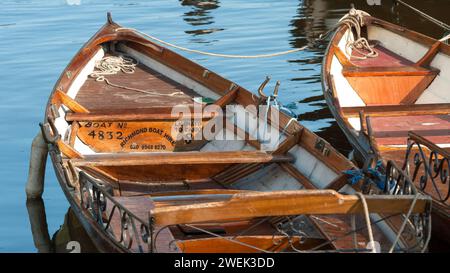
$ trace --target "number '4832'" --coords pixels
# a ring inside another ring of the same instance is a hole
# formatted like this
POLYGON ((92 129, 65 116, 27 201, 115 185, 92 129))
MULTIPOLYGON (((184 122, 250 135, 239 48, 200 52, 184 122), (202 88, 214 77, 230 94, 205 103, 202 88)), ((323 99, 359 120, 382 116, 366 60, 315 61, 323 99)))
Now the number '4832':
POLYGON ((118 132, 108 131, 101 131, 92 130, 88 135, 92 137, 94 139, 104 140, 105 139, 119 139, 119 140, 123 138, 122 133, 123 132, 116 131, 118 132))

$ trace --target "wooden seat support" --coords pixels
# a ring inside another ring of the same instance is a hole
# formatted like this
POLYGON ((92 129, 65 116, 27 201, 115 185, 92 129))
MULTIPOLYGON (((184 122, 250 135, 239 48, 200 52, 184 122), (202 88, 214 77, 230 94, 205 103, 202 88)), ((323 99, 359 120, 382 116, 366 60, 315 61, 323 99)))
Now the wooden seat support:
MULTIPOLYGON (((159 121, 168 120, 175 121, 181 118, 179 115, 172 114, 174 107, 153 107, 155 108, 139 109, 125 109, 110 111, 98 111, 94 112, 84 111, 72 111, 75 113, 67 113, 66 118, 67 121, 159 121)), ((236 97, 238 93, 239 88, 235 88, 218 99, 214 104, 222 108, 233 101, 236 97)), ((190 109, 190 114, 189 118, 194 119, 210 119, 215 117, 214 113, 206 112, 201 108, 202 112, 198 113, 194 112, 194 107, 186 105, 182 105, 190 109)), ((77 102, 71 100, 75 103, 77 102)))
POLYGON ((85 155, 83 159, 73 159, 72 163, 77 166, 126 166, 130 165, 134 166, 151 165, 187 165, 210 164, 226 164, 259 163, 282 162, 291 162, 295 159, 290 155, 275 155, 260 151, 229 151, 224 152, 182 152, 160 153, 136 153, 132 154, 128 153, 90 155, 85 155))
POLYGON ((56 103, 65 105, 68 108, 72 111, 76 113, 89 113, 88 109, 87 109, 81 105, 76 101, 70 97, 65 93, 59 90, 56 90, 52 100, 52 103, 56 103))

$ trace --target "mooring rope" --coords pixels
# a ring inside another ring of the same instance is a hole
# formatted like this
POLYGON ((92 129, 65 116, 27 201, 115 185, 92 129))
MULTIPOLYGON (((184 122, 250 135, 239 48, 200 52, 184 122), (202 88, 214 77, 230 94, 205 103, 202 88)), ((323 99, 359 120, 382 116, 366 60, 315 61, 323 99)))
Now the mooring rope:
POLYGON ((371 222, 370 217, 368 206, 364 195, 363 194, 359 192, 355 192, 356 195, 358 196, 362 203, 364 211, 365 220, 366 222, 369 239, 369 243, 371 248, 371 252, 374 253, 376 253, 374 237, 373 236, 372 226, 371 222))
POLYGON ((109 85, 114 87, 143 93, 156 96, 169 96, 184 95, 184 92, 174 92, 170 94, 162 94, 158 92, 150 91, 126 86, 117 84, 110 82, 106 76, 110 75, 114 75, 121 71, 126 74, 131 74, 135 73, 136 67, 139 64, 138 61, 128 56, 121 55, 117 56, 109 56, 105 57, 98 61, 96 61, 94 70, 89 76, 93 78, 99 82, 104 82, 109 85))
MULTIPOLYGON (((102 81, 111 86, 124 89, 143 93, 158 96, 170 96, 183 95, 182 91, 169 94, 162 94, 155 92, 121 85, 110 82, 106 76, 116 74, 121 71, 126 74, 130 74, 134 73, 138 62, 129 56, 109 56, 103 58, 95 63, 95 70, 89 76, 100 82, 102 81)), ((347 38, 346 51, 350 48, 358 52, 361 56, 352 56, 355 58, 364 59, 377 57, 378 54, 369 43, 367 39, 361 36, 361 27, 364 26, 363 17, 370 16, 368 13, 352 8, 334 27, 319 36, 314 42, 321 41, 325 39, 336 29, 344 25, 348 27, 351 32, 352 27, 356 32, 356 38, 350 41, 350 34, 347 38)), ((266 54, 252 55, 241 55, 214 53, 182 47, 155 37, 133 28, 116 28, 116 32, 125 31, 132 31, 142 36, 146 37, 159 43, 171 47, 176 48, 183 51, 216 57, 249 59, 252 58, 265 58, 279 56, 299 52, 311 47, 311 43, 300 48, 284 51, 266 54)))
POLYGON ((217 57, 230 58, 240 58, 244 59, 257 58, 265 58, 279 56, 293 53, 297 52, 302 51, 309 47, 308 45, 295 49, 279 52, 267 54, 253 55, 245 55, 225 54, 208 52, 199 50, 191 49, 185 47, 179 46, 174 44, 160 39, 138 30, 133 28, 118 28, 114 31, 132 31, 144 36, 161 44, 171 47, 184 51, 204 55, 217 57))
POLYGON ((394 250, 400 238, 400 237, 404 230, 409 220, 409 218, 411 215, 419 196, 419 194, 416 194, 412 202, 407 214, 406 213, 405 219, 402 224, 397 234, 396 238, 393 243, 389 251, 389 253, 392 253, 394 250))
MULTIPOLYGON (((361 55, 369 57, 376 57, 377 53, 374 51, 365 38, 361 38, 361 26, 363 26, 363 16, 370 16, 370 15, 362 11, 352 8, 347 15, 345 15, 341 21, 331 29, 324 33, 314 40, 314 42, 322 41, 332 32, 342 25, 346 25, 355 28, 358 34, 357 39, 350 44, 358 50, 362 49, 366 49, 370 52, 368 53, 358 51, 361 55)), ((115 32, 126 31, 132 31, 140 35, 148 38, 161 44, 187 52, 210 56, 228 58, 240 58, 245 59, 260 58, 264 58, 280 56, 302 51, 312 46, 310 45, 306 45, 302 47, 295 49, 272 53, 255 55, 243 55, 229 54, 215 53, 192 49, 176 45, 172 43, 165 41, 143 32, 133 28, 116 28, 115 32)))
POLYGON ((450 30, 450 25, 447 24, 431 16, 412 6, 406 3, 401 0, 394 0, 398 3, 401 4, 406 7, 412 10, 420 15, 425 18, 437 25, 447 30, 450 30))
POLYGON ((443 42, 444 42, 450 39, 450 34, 449 34, 445 36, 438 41, 443 42))
POLYGON ((378 56, 378 52, 375 51, 373 46, 370 45, 367 39, 361 36, 361 29, 364 25, 363 17, 371 15, 363 11, 352 8, 347 15, 346 15, 339 21, 338 25, 346 25, 350 31, 355 28, 356 36, 354 39, 350 39, 350 35, 347 35, 346 48, 346 53, 353 58, 360 59, 374 58, 378 56), (357 51, 361 56, 352 56, 351 52, 349 52, 349 49, 357 51))

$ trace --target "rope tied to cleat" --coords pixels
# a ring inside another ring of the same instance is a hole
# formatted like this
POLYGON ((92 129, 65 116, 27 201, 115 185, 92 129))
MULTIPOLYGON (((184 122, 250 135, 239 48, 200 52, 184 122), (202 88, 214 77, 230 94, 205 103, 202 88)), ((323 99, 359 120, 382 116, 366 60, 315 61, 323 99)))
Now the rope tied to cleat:
POLYGON ((163 45, 178 49, 182 51, 215 57, 248 59, 265 58, 280 56, 303 51, 309 48, 315 48, 316 43, 324 40, 337 29, 343 25, 355 28, 358 35, 357 39, 354 41, 349 43, 349 46, 355 47, 363 57, 375 57, 378 55, 368 43, 367 39, 361 37, 361 28, 363 25, 363 17, 370 16, 368 13, 352 8, 333 28, 322 34, 311 43, 302 47, 294 49, 266 54, 249 55, 226 54, 209 52, 187 48, 165 41, 143 32, 133 28, 123 28, 123 27, 115 29, 116 32, 125 31, 131 31, 143 36, 163 45), (369 53, 363 52, 363 48, 369 51, 369 53))

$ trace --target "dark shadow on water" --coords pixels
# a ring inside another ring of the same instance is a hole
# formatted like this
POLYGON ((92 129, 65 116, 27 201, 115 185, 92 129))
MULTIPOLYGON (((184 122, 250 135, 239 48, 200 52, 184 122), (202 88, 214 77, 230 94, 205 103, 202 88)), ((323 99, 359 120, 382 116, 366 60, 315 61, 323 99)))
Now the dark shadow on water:
POLYGON ((63 223, 57 231, 50 237, 48 229, 44 201, 40 198, 36 199, 28 199, 26 203, 34 244, 39 253, 68 253, 72 252, 91 253, 98 252, 91 240, 73 212, 71 208, 69 208, 65 216, 63 223))

